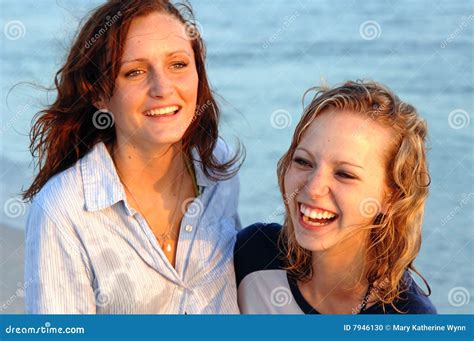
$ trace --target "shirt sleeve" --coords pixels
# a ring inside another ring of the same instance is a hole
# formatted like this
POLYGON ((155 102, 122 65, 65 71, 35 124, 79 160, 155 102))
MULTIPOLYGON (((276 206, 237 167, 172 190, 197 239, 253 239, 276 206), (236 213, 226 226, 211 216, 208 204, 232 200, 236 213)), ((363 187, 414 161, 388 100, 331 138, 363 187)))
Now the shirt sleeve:
POLYGON ((96 314, 95 296, 92 284, 92 275, 87 263, 86 253, 73 227, 56 224, 39 203, 33 203, 30 210, 26 226, 25 267, 25 296, 26 312, 32 314, 96 314))

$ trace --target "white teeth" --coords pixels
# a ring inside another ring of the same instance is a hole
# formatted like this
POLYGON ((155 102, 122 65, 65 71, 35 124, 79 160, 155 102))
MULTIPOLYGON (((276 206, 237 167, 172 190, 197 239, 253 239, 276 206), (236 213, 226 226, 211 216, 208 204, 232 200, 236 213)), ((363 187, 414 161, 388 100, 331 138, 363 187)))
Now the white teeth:
POLYGON ((150 116, 155 116, 168 114, 176 111, 180 109, 179 108, 178 106, 170 106, 164 108, 148 110, 145 113, 145 115, 150 116))
POLYGON ((314 226, 323 226, 328 224, 330 222, 319 222, 311 221, 308 217, 304 215, 303 218, 303 220, 306 224, 314 226))
POLYGON ((336 215, 330 212, 312 209, 308 207, 301 203, 300 208, 300 212, 303 213, 304 217, 314 219, 331 219, 335 217, 336 215))

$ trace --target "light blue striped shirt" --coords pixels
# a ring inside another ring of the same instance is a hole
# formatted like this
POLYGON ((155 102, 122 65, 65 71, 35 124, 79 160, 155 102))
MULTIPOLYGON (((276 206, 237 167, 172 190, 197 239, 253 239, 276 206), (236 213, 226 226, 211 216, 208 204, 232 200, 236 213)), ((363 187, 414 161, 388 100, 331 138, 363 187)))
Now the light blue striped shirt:
MULTIPOLYGON (((237 210, 239 190, 239 181, 237 176, 225 181, 213 181, 204 175, 198 153, 193 149, 194 167, 200 194, 189 206, 181 222, 175 268, 169 262, 151 230, 141 215, 130 206, 109 153, 104 143, 97 143, 91 151, 70 168, 51 178, 33 200, 26 225, 25 276, 26 312, 31 313, 60 314, 87 314, 91 313, 110 314, 150 314, 163 313, 176 314, 239 313, 233 264, 233 248, 237 231, 241 228, 237 210)), ((214 154, 221 161, 227 158, 230 150, 220 140, 214 154)))

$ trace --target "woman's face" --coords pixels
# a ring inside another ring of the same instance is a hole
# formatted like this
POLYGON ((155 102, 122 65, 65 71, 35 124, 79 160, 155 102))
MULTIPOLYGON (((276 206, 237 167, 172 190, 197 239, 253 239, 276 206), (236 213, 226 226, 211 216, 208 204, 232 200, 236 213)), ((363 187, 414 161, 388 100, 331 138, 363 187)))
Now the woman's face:
POLYGON ((175 18, 166 14, 155 12, 146 16, 135 18, 132 22, 126 38, 120 71, 115 83, 114 93, 110 100, 105 103, 106 107, 114 116, 118 142, 125 141, 134 145, 155 147, 159 145, 167 145, 179 141, 192 121, 196 107, 198 87, 198 77, 193 50, 182 23, 175 18))
POLYGON ((372 223, 377 213, 385 211, 387 195, 386 178, 386 161, 387 149, 390 144, 391 132, 369 118, 350 112, 325 110, 310 125, 305 132, 295 152, 284 179, 286 196, 288 201, 289 211, 295 231, 295 237, 300 246, 311 251, 319 251, 331 249, 340 242, 345 241, 342 248, 359 246, 364 242, 366 234, 361 227, 372 223))

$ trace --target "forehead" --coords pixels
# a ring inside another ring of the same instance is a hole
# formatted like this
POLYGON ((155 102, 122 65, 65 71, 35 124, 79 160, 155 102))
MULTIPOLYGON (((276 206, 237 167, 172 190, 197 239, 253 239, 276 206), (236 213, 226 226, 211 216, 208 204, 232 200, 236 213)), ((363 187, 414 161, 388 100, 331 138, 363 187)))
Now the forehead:
POLYGON ((329 155, 342 158, 347 158, 361 162, 368 162, 371 158, 374 159, 384 160, 387 154, 392 135, 390 130, 376 122, 368 116, 357 113, 347 111, 325 110, 313 120, 304 133, 298 147, 302 147, 308 150, 314 155, 329 155))
POLYGON ((176 50, 184 50, 192 53, 192 47, 189 39, 186 34, 185 27, 177 18, 167 14, 156 12, 133 19, 126 37, 124 48, 124 52, 128 57, 145 52, 176 50))

